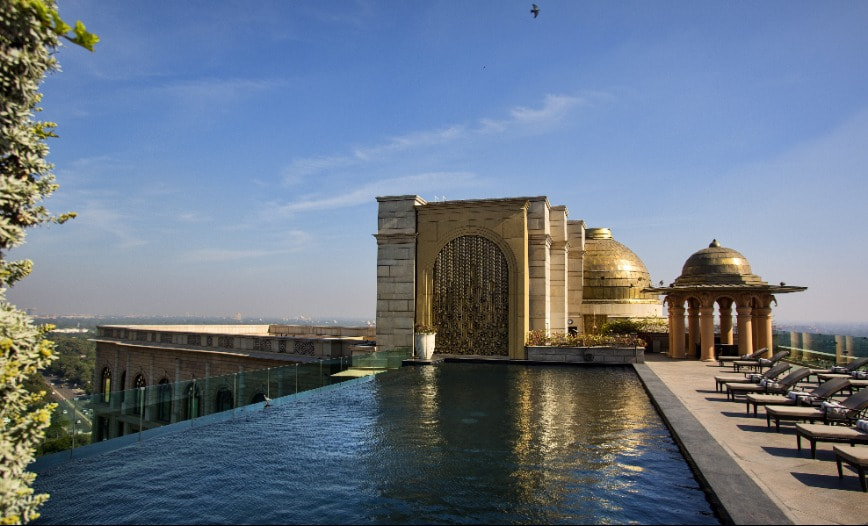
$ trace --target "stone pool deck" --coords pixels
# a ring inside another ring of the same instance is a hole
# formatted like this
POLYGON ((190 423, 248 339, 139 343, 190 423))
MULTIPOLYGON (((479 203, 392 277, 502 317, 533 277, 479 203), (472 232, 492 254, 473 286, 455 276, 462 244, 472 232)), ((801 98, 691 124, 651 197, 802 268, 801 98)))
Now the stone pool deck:
POLYGON ((675 359, 649 353, 644 364, 634 366, 669 424, 688 453, 689 460, 695 464, 734 524, 865 524, 868 519, 868 494, 862 492, 855 470, 845 467, 843 480, 838 478, 831 443, 817 443, 817 460, 810 458, 809 445, 803 440, 803 450, 798 452, 793 423, 782 423, 780 434, 767 428, 764 409, 760 408, 756 417, 747 415, 744 402, 727 401, 725 393, 715 392, 714 376, 733 372, 731 367, 719 367, 717 363, 675 359))

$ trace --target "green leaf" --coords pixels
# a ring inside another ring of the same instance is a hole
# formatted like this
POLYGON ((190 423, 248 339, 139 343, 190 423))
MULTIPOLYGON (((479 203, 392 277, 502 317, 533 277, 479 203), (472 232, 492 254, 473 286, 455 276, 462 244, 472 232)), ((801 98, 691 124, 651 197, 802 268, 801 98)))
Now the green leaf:
POLYGON ((81 21, 76 21, 74 32, 76 36, 72 41, 93 52, 95 44, 99 42, 99 38, 98 36, 87 31, 84 25, 81 21))

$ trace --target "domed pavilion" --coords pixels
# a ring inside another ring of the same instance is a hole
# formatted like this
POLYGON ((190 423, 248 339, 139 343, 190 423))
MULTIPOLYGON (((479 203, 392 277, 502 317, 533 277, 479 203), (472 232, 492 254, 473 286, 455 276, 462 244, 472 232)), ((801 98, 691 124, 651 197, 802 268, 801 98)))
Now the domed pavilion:
POLYGON ((715 341, 714 310, 716 304, 719 310, 720 344, 733 345, 732 309, 734 304, 737 314, 738 354, 751 354, 755 349, 772 348, 772 330, 771 304, 776 301, 775 294, 805 291, 808 287, 790 286, 782 282, 778 285, 770 285, 753 272, 747 259, 736 250, 722 246, 714 239, 707 248, 697 251, 687 259, 678 278, 667 287, 647 287, 643 292, 664 295, 669 314, 670 356, 676 358, 690 358, 699 343, 699 358, 706 361, 715 360, 715 341), (687 313, 687 347, 685 350, 685 309, 687 313))

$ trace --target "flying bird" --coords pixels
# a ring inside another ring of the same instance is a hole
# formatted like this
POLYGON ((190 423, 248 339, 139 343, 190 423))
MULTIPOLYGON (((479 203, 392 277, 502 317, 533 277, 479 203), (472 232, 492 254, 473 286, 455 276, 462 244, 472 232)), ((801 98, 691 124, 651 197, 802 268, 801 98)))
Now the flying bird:
POLYGON ((535 4, 532 4, 531 14, 532 12, 535 19, 536 18, 538 16, 540 11, 539 7, 535 4))

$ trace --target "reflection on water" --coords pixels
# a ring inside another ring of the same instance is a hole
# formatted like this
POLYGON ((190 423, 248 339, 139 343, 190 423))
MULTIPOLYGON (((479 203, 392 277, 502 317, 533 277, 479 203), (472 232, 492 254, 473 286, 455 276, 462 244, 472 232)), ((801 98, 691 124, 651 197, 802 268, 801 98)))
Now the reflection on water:
POLYGON ((104 455, 76 461, 38 476, 36 489, 53 494, 43 510, 43 522, 154 523, 514 523, 717 523, 705 498, 631 369, 610 368, 532 367, 505 365, 445 364, 378 375, 373 381, 274 407, 242 419, 167 436, 104 455))

